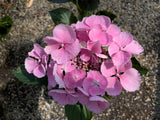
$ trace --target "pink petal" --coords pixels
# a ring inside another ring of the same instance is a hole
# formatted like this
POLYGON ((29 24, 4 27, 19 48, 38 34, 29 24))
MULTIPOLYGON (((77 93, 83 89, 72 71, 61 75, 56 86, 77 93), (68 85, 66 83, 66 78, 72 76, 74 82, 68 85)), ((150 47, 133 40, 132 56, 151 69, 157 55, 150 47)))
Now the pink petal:
POLYGON ((127 70, 131 68, 132 68, 132 62, 130 60, 129 62, 123 65, 117 66, 117 73, 125 72, 127 70))
POLYGON ((70 94, 63 90, 52 90, 50 91, 49 91, 48 95, 52 96, 53 99, 57 102, 62 105, 70 104, 73 105, 71 104, 76 104, 78 102, 78 98, 73 96, 74 95, 70 94))
POLYGON ((78 87, 78 101, 82 104, 86 105, 88 103, 89 99, 89 94, 83 90, 83 88, 78 87))
POLYGON ((36 77, 41 78, 45 76, 46 74, 46 70, 43 64, 39 65, 33 70, 33 73, 36 77))
POLYGON ((83 70, 78 70, 76 69, 68 73, 64 76, 64 82, 67 88, 73 89, 77 87, 82 87, 83 79, 85 78, 86 74, 87 73, 83 70))
POLYGON ((88 76, 84 79, 83 83, 83 87, 85 91, 89 93, 89 94, 93 96, 98 95, 102 95, 102 97, 105 93, 105 89, 107 85, 106 79, 97 71, 92 71, 90 70, 87 75, 88 76))
POLYGON ((76 24, 76 29, 84 29, 89 30, 90 28, 85 22, 87 18, 88 17, 84 17, 82 21, 83 22, 79 22, 79 20, 76 24))
POLYGON ((25 59, 25 69, 26 69, 28 73, 33 73, 33 71, 38 65, 38 61, 28 57, 28 58, 25 59))
POLYGON ((102 15, 101 16, 93 15, 89 17, 85 20, 85 23, 91 27, 92 28, 96 25, 100 25, 106 29, 107 29, 111 22, 110 18, 102 15))
POLYGON ((54 73, 53 75, 54 62, 55 61, 51 61, 49 65, 48 66, 47 72, 48 80, 48 89, 51 89, 56 86, 57 82, 56 84, 54 73))
POLYGON ((28 55, 34 57, 38 59, 40 58, 45 54, 47 54, 43 51, 45 50, 38 44, 34 44, 34 48, 30 53, 29 51, 28 55))
POLYGON ((144 51, 143 47, 136 41, 134 39, 131 43, 126 46, 123 50, 133 54, 137 54, 137 55, 143 52, 144 51))
POLYGON ((110 25, 107 30, 107 33, 113 37, 118 36, 119 35, 121 31, 119 27, 113 24, 110 24, 110 25))
POLYGON ((73 28, 68 25, 61 24, 57 25, 54 29, 53 32, 54 37, 59 39, 60 41, 58 42, 65 43, 73 43, 76 39, 76 34, 73 29, 73 28))
POLYGON ((86 61, 86 62, 90 60, 91 54, 89 50, 87 49, 81 49, 80 56, 81 60, 86 61))
POLYGON ((119 52, 120 48, 114 41, 113 44, 112 42, 108 49, 109 54, 112 58, 113 54, 114 54, 118 52, 119 52))
POLYGON ((113 41, 115 41, 120 47, 124 47, 130 43, 132 42, 133 38, 133 37, 130 33, 126 32, 122 32, 118 35, 120 36, 114 37, 113 41))
POLYGON ((55 64, 53 70, 53 74, 55 78, 56 83, 59 85, 59 88, 65 88, 64 82, 61 76, 59 76, 57 72, 58 68, 58 66, 59 65, 55 64))
POLYGON ((96 29, 92 29, 89 33, 89 37, 91 41, 100 41, 101 45, 103 46, 107 46, 110 42, 110 38, 108 34, 104 32, 103 32, 100 30, 96 29))
POLYGON ((95 97, 90 97, 88 104, 86 105, 87 109, 95 113, 101 113, 101 112, 109 107, 109 102, 103 98, 98 96, 93 96, 95 97))
POLYGON ((131 58, 131 54, 129 53, 124 52, 120 51, 119 52, 113 55, 112 58, 114 65, 117 66, 126 64, 131 58))
POLYGON ((120 94, 122 90, 122 86, 118 80, 117 77, 110 77, 106 79, 108 80, 107 81, 108 83, 106 88, 107 94, 112 96, 116 96, 120 94))
POLYGON ((92 51, 99 54, 100 53, 102 52, 101 48, 100 41, 97 41, 93 42, 88 42, 87 44, 87 48, 92 51))
POLYGON ((115 67, 111 59, 107 60, 106 60, 102 63, 101 67, 101 71, 102 75, 104 75, 106 78, 111 77, 111 76, 116 74, 115 67))
POLYGON ((78 40, 77 39, 74 43, 70 44, 67 44, 66 43, 65 48, 57 49, 59 50, 54 50, 51 55, 53 60, 55 60, 58 64, 62 64, 65 63, 71 59, 77 56, 80 51, 80 45, 78 40))
POLYGON ((141 77, 139 73, 136 69, 133 68, 129 69, 125 72, 123 72, 125 73, 119 76, 121 85, 122 85, 124 89, 128 91, 133 92, 139 89, 141 81, 141 77))

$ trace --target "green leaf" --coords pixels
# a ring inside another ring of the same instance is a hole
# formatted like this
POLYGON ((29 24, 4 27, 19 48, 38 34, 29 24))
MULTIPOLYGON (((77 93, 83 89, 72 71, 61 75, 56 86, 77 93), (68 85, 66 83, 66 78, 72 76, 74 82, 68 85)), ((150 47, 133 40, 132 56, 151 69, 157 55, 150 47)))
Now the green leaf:
POLYGON ((134 57, 131 58, 132 63, 132 67, 136 69, 141 75, 146 75, 149 70, 146 68, 141 66, 137 59, 134 57))
POLYGON ((12 19, 8 16, 6 16, 1 19, 0 20, 0 40, 3 38, 5 38, 9 32, 13 23, 12 19))
POLYGON ((111 20, 112 22, 117 16, 111 12, 106 10, 101 10, 103 11, 99 11, 95 14, 98 15, 103 15, 108 16, 111 20))
POLYGON ((110 98, 108 94, 106 92, 105 95, 102 97, 108 101, 110 100, 110 98))
POLYGON ((66 24, 70 25, 70 24, 78 22, 77 21, 77 19, 72 12, 73 11, 68 10, 70 9, 63 8, 59 8, 51 11, 49 11, 49 15, 50 14, 53 21, 54 21, 55 25, 62 24, 66 24))
POLYGON ((74 105, 65 105, 65 112, 68 119, 69 120, 91 120, 92 116, 92 112, 88 111, 84 105, 80 104, 76 104, 74 105))
POLYGON ((78 0, 78 4, 81 9, 85 11, 92 11, 97 9, 100 2, 98 1, 100 0, 78 0))
POLYGON ((23 65, 19 67, 13 72, 13 73, 16 78, 20 81, 24 83, 33 85, 38 86, 46 85, 46 87, 48 83, 47 82, 47 77, 39 78, 35 77, 33 74, 29 74, 26 70, 24 65, 23 65))
POLYGON ((56 3, 61 3, 70 2, 72 0, 48 0, 49 2, 56 3))

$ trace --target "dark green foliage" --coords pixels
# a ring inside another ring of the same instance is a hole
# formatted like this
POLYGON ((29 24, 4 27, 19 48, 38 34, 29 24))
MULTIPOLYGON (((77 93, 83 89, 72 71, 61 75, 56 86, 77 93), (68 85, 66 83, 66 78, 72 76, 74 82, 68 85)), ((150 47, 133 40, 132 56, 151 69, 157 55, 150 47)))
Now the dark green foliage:
POLYGON ((135 57, 132 57, 131 59, 132 63, 132 67, 136 69, 141 75, 146 75, 149 70, 144 67, 143 68, 135 57))
POLYGON ((93 11, 97 9, 100 2, 98 1, 100 0, 78 0, 77 2, 80 8, 85 11, 93 11))
POLYGON ((50 11, 49 12, 53 21, 54 21, 55 25, 62 24, 66 24, 70 25, 70 24, 78 22, 77 21, 77 19, 72 12, 73 11, 68 10, 70 9, 63 8, 60 8, 50 11))
POLYGON ((92 112, 88 111, 84 105, 80 104, 76 104, 74 105, 65 105, 65 113, 68 119, 69 120, 91 120, 92 116, 92 112))
POLYGON ((0 40, 2 40, 2 38, 5 38, 9 32, 13 23, 12 19, 8 16, 6 16, 1 19, 0 20, 0 40))
POLYGON ((48 0, 49 2, 56 3, 61 3, 70 2, 72 0, 48 0))
POLYGON ((112 22, 117 16, 111 12, 106 10, 101 10, 103 11, 99 11, 95 14, 98 15, 103 15, 108 16, 111 20, 112 22))
POLYGON ((38 86, 46 85, 46 87, 48 83, 47 78, 48 77, 38 78, 33 75, 34 74, 29 74, 26 70, 24 65, 23 65, 19 67, 13 72, 13 73, 16 78, 20 81, 24 83, 33 85, 38 86))

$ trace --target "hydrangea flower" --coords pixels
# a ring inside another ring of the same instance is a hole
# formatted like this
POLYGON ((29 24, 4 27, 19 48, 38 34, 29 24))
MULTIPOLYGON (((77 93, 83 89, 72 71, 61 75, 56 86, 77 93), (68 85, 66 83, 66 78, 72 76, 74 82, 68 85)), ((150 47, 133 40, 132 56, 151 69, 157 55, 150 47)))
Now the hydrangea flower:
POLYGON ((120 94, 123 88, 128 91, 131 92, 135 91, 139 89, 141 80, 140 75, 136 69, 132 68, 131 58, 132 54, 137 55, 141 54, 143 50, 142 46, 138 42, 134 40, 132 35, 127 32, 122 32, 119 27, 111 23, 110 17, 93 15, 88 17, 83 18, 83 20, 71 25, 71 26, 62 24, 55 26, 52 37, 47 37, 42 40, 48 44, 44 49, 37 44, 34 45, 34 49, 29 53, 29 57, 26 58, 25 63, 26 70, 31 73, 38 77, 44 77, 47 72, 48 82, 48 87, 49 91, 48 93, 54 100, 60 104, 65 105, 69 104, 73 105, 79 103, 85 105, 87 109, 95 113, 99 113, 108 108, 110 103, 105 99, 106 95, 115 96, 120 94), (49 59, 48 55, 51 55, 51 58, 49 59))
POLYGON ((45 52, 43 48, 38 44, 34 44, 34 49, 30 52, 27 54, 30 56, 25 59, 25 67, 28 73, 33 73, 36 77, 41 78, 45 76, 46 74, 47 66, 48 56, 45 52))

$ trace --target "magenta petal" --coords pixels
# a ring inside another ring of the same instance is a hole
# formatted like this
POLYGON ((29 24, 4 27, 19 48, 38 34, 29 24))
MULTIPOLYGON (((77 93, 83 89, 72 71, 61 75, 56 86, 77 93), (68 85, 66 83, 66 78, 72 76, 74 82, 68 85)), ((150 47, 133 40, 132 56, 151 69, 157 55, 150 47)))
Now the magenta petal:
POLYGON ((109 54, 112 58, 112 55, 118 52, 119 52, 120 48, 114 41, 113 44, 112 42, 108 49, 109 54))
POLYGON ((120 94, 122 90, 122 86, 118 80, 117 77, 110 77, 106 79, 108 80, 107 81, 108 83, 106 89, 108 95, 115 96, 120 94))
POLYGON ((132 42, 133 38, 133 37, 130 33, 126 32, 122 32, 116 37, 114 37, 113 41, 115 41, 120 47, 124 47, 130 43, 132 42))
POLYGON ((103 16, 104 15, 99 16, 95 15, 93 15, 89 17, 85 20, 85 23, 91 27, 92 28, 96 25, 100 25, 104 27, 106 29, 107 29, 111 22, 109 17, 103 16))
POLYGON ((114 65, 117 66, 126 64, 131 58, 131 54, 129 53, 124 52, 120 51, 119 52, 113 55, 112 58, 114 65))
POLYGON ((70 104, 73 105, 71 104, 76 104, 78 102, 78 98, 71 94, 70 94, 63 90, 52 90, 48 92, 48 95, 52 96, 53 99, 57 102, 62 105, 70 104))
POLYGON ((33 71, 38 65, 38 61, 28 57, 28 58, 25 59, 25 69, 26 69, 28 73, 33 73, 33 71))
POLYGON ((139 89, 141 81, 141 77, 139 73, 136 69, 132 68, 130 69, 129 69, 125 72, 123 72, 125 73, 119 76, 121 84, 125 90, 132 92, 133 92, 139 89))
POLYGON ((43 64, 39 65, 33 70, 33 73, 36 77, 41 78, 45 76, 46 74, 46 70, 43 64))
POLYGON ((102 30, 96 29, 92 29, 89 33, 89 37, 91 41, 100 41, 101 45, 103 46, 107 46, 110 42, 110 38, 108 34, 104 32, 100 31, 102 30))
POLYGON ((111 76, 116 74, 115 67, 111 59, 107 60, 106 60, 102 63, 101 67, 101 71, 102 75, 104 75, 106 78, 111 77, 111 76))
POLYGON ((99 54, 100 53, 102 52, 101 48, 100 41, 97 41, 93 42, 88 42, 87 44, 87 48, 92 51, 99 54))
POLYGON ((143 47, 136 41, 134 39, 131 43, 126 46, 123 50, 133 54, 137 54, 137 55, 143 52, 144 51, 143 47))
POLYGON ((119 35, 121 31, 119 27, 113 24, 110 24, 110 25, 107 30, 107 33, 113 37, 118 36, 119 35))
POLYGON ((81 49, 80 56, 81 60, 86 61, 86 62, 90 60, 91 56, 91 54, 89 50, 87 49, 81 49))
POLYGON ((61 24, 57 25, 54 29, 53 32, 54 37, 59 39, 60 41, 58 42, 65 43, 73 43, 76 39, 76 34, 72 27, 71 27, 68 25, 61 24))
POLYGON ((103 98, 98 96, 93 96, 95 97, 90 97, 88 104, 86 105, 87 109, 95 113, 101 113, 101 112, 109 107, 109 102, 103 98))
POLYGON ((96 52, 96 56, 100 57, 98 58, 107 59, 108 57, 109 56, 102 54, 97 54, 96 52))
POLYGON ((81 44, 81 42, 85 42, 89 41, 88 33, 87 33, 86 29, 79 29, 77 30, 76 31, 77 38, 80 42, 81 44))

